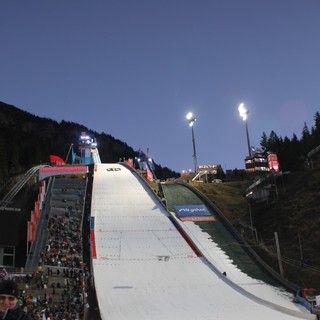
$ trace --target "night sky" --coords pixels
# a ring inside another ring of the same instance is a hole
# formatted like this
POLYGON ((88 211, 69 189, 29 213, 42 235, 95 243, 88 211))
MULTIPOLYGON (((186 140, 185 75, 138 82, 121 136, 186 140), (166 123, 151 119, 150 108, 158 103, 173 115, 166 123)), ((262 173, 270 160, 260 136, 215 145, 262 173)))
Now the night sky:
POLYGON ((279 136, 292 138, 293 132, 300 138, 305 121, 310 129, 314 124, 314 115, 320 108, 320 0, 121 0, 107 1, 89 0, 23 1, 9 0, 0 2, 0 100, 41 117, 76 122, 100 133, 108 133, 137 150, 149 151, 155 162, 176 171, 193 169, 191 130, 185 116, 191 110, 197 118, 194 128, 198 164, 219 164, 225 169, 244 168, 244 157, 248 154, 245 127, 237 108, 242 101, 249 110, 248 125, 251 144, 258 148, 263 131, 268 135, 273 129, 279 136))

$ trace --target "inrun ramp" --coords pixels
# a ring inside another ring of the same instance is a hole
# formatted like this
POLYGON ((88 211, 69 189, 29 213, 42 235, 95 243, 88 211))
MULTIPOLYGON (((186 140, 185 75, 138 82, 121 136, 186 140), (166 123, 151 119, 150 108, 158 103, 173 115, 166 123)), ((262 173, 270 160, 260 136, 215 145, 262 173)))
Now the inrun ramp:
POLYGON ((105 320, 139 320, 172 319, 176 320, 227 319, 245 319, 274 320, 299 319, 316 319, 313 315, 301 312, 296 308, 291 309, 265 301, 233 285, 212 266, 193 246, 177 228, 174 220, 152 191, 135 172, 120 164, 96 164, 94 171, 91 211, 91 237, 94 280, 101 318, 105 320))

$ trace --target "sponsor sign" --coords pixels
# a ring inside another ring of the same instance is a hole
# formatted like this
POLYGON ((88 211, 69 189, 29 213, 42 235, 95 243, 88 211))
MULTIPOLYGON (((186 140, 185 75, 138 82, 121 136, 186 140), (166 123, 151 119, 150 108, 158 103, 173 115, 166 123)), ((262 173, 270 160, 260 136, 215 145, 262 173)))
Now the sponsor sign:
POLYGON ((30 242, 31 242, 35 241, 36 237, 36 231, 37 225, 35 221, 28 221, 27 224, 27 241, 30 242))
POLYGON ((199 165, 198 167, 198 171, 206 171, 211 172, 216 174, 218 170, 218 165, 199 165))
POLYGON ((64 166, 61 166, 57 167, 46 167, 40 168, 39 173, 39 181, 51 176, 62 175, 70 175, 83 173, 87 173, 88 171, 88 167, 86 166, 70 166, 62 167, 64 166))
POLYGON ((175 206, 176 211, 177 215, 181 221, 196 221, 194 222, 201 221, 215 221, 215 218, 208 210, 204 205, 186 205, 182 206, 175 206))
POLYGON ((107 168, 106 171, 109 172, 121 171, 121 168, 117 167, 109 167, 111 168, 107 168))
POLYGON ((181 222, 182 221, 191 221, 196 222, 203 221, 201 222, 206 221, 214 221, 216 220, 214 216, 212 215, 208 216, 196 216, 180 217, 181 222))
POLYGON ((268 157, 268 161, 269 169, 270 171, 274 171, 278 172, 279 170, 279 166, 278 159, 276 154, 269 154, 268 157))
POLYGON ((94 222, 95 218, 96 217, 92 216, 90 218, 90 230, 94 230, 94 222))
POLYGON ((92 258, 95 259, 97 258, 96 247, 95 238, 95 234, 94 230, 91 230, 90 233, 91 250, 92 252, 92 258))
POLYGON ((88 170, 89 169, 85 166, 82 167, 46 167, 40 168, 40 172, 45 173, 49 172, 52 173, 59 173, 61 174, 73 172, 71 173, 85 172, 85 174, 88 170))
POLYGON ((189 216, 209 216, 210 214, 210 213, 204 205, 185 205, 183 206, 175 206, 175 207, 178 217, 189 216))
POLYGON ((21 208, 7 207, 1 207, 1 210, 8 211, 20 212, 21 210, 21 208))
POLYGON ((143 170, 142 173, 142 174, 146 180, 147 179, 149 181, 153 181, 153 175, 151 171, 147 170, 143 170))
POLYGON ((91 244, 92 258, 95 259, 97 258, 96 251, 95 234, 94 226, 95 224, 95 220, 94 216, 91 216, 90 219, 90 240, 91 244))

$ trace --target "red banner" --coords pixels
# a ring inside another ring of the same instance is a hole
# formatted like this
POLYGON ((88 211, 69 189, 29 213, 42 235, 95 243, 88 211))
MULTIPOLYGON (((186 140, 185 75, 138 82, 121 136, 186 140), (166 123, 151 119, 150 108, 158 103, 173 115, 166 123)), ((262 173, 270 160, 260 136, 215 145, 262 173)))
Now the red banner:
POLYGON ((278 172, 279 170, 279 166, 278 159, 276 154, 269 154, 268 157, 268 162, 270 171, 274 171, 278 172))
POLYGON ((142 173, 145 178, 149 181, 153 181, 153 175, 151 171, 147 170, 143 170, 142 173))
POLYGON ((33 224, 32 228, 32 238, 34 242, 36 238, 37 223, 36 221, 31 223, 33 224))
POLYGON ((36 220, 40 217, 40 206, 39 201, 36 201, 34 205, 34 209, 36 220))
POLYGON ((128 166, 133 167, 133 160, 134 159, 130 158, 126 161, 125 162, 128 166))
POLYGON ((27 240, 28 242, 32 242, 35 241, 36 237, 36 222, 28 221, 27 228, 27 240))
POLYGON ((27 224, 27 241, 30 242, 32 241, 32 225, 31 221, 28 221, 27 224))
POLYGON ((92 254, 92 258, 95 259, 97 258, 96 251, 95 237, 94 230, 91 230, 90 233, 91 246, 92 254))
POLYGON ((31 222, 32 222, 36 221, 37 217, 36 219, 36 215, 35 211, 31 211, 31 222))

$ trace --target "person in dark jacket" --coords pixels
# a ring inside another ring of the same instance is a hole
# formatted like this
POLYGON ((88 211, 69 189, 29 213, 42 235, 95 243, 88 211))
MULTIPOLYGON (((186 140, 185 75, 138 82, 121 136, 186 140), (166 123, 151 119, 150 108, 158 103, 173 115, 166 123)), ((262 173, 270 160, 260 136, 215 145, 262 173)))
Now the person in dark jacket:
POLYGON ((18 286, 13 280, 3 280, 0 284, 0 320, 27 320, 31 319, 22 309, 17 302, 17 299, 19 295, 19 291, 18 286))

